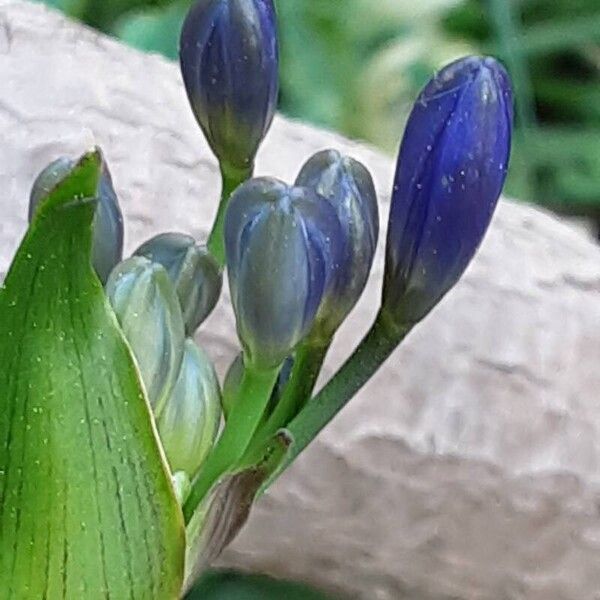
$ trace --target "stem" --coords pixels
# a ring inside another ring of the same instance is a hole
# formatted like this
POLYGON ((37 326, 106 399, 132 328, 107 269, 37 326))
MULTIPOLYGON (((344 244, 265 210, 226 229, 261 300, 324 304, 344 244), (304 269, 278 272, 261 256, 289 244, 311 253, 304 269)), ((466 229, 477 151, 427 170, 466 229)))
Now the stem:
POLYGON ((224 226, 225 218, 229 200, 236 188, 252 176, 254 168, 253 164, 244 169, 240 169, 232 167, 221 161, 220 168, 222 179, 222 188, 221 197, 215 221, 208 239, 208 248, 212 255, 221 267, 225 267, 224 226))
POLYGON ((377 371, 411 330, 412 325, 399 329, 391 328, 386 321, 384 313, 380 312, 372 327, 354 352, 329 382, 291 421, 286 428, 293 442, 282 464, 269 480, 268 486, 282 473, 333 418, 355 395, 377 371))
POLYGON ((297 349, 291 375, 283 394, 269 418, 258 430, 244 458, 244 464, 254 464, 254 459, 260 459, 265 446, 281 427, 285 427, 289 421, 296 416, 313 391, 326 355, 331 344, 331 340, 322 345, 303 344, 297 349))
POLYGON ((279 372, 279 367, 264 371, 258 371, 245 367, 237 398, 223 432, 212 451, 198 477, 194 482, 184 507, 184 515, 186 523, 190 520, 197 506, 223 473, 242 458, 248 447, 265 411, 279 372))

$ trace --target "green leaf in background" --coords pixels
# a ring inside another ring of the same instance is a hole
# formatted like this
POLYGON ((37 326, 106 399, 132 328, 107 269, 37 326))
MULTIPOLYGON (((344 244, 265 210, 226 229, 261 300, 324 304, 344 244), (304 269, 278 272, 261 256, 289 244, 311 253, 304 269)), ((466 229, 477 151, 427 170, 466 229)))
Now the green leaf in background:
POLYGON ((114 34, 131 46, 147 52, 153 52, 161 54, 173 60, 178 58, 178 44, 181 27, 190 4, 189 0, 184 0, 162 8, 138 10, 128 13, 118 20, 113 30, 114 34))
POLYGON ((179 595, 183 571, 184 533, 181 512, 175 499, 134 362, 90 263, 91 230, 100 165, 99 153, 89 153, 42 204, 19 249, 0 294, 0 598, 155 599, 171 600, 179 595))
POLYGON ((566 213, 592 217, 600 224, 600 102, 600 5, 597 0, 528 0, 519 2, 502 0, 466 0, 444 20, 446 28, 458 37, 477 40, 484 52, 496 54, 506 62, 514 81, 517 94, 517 130, 507 189, 508 194, 566 213))
POLYGON ((87 0, 42 0, 45 4, 51 7, 62 11, 74 17, 81 17, 85 8, 87 4, 87 0))
MULTIPOLYGON (((395 155, 408 113, 420 88, 435 69, 463 54, 490 53, 499 56, 508 65, 517 93, 517 131, 508 187, 509 194, 564 212, 591 216, 600 220, 600 200, 596 161, 589 153, 599 156, 600 4, 597 0, 424 0, 415 3, 396 0, 347 0, 339 3, 328 0, 276 0, 280 38, 281 70, 281 110, 290 116, 332 128, 357 139, 364 139, 395 155), (529 150, 543 137, 553 146, 540 163, 529 150), (582 152, 578 142, 579 134, 586 136, 586 153, 582 152)), ((190 0, 41 0, 104 31, 111 32, 138 48, 176 59, 179 28, 190 0)))
POLYGON ((232 572, 214 572, 207 574, 193 590, 186 596, 186 600, 333 600, 330 596, 326 596, 301 584, 279 581, 267 577, 255 575, 244 575, 232 572))

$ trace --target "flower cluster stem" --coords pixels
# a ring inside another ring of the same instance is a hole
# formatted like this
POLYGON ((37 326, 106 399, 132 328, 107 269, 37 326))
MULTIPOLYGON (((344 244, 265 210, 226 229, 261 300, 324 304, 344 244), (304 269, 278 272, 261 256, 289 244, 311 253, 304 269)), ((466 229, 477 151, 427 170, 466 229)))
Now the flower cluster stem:
POLYGON ((209 250, 222 269, 225 265, 224 226, 225 218, 229 200, 236 188, 247 180, 253 176, 254 164, 244 169, 234 168, 221 161, 220 168, 222 179, 222 188, 221 197, 215 221, 207 243, 209 250))
POLYGON ((330 341, 319 345, 308 343, 303 344, 297 349, 290 378, 281 397, 274 410, 267 420, 258 430, 250 447, 244 458, 244 464, 252 464, 261 458, 261 451, 280 428, 285 427, 288 422, 296 416, 302 407, 310 397, 316 384, 323 363, 331 343, 330 341))
POLYGON ((377 371, 411 330, 412 325, 399 329, 390 326, 384 314, 380 313, 369 331, 354 352, 334 376, 315 397, 311 399, 289 423, 286 428, 292 443, 284 460, 266 485, 270 485, 295 459, 318 434, 356 394, 377 371))
POLYGON ((197 506, 220 477, 225 472, 242 458, 248 447, 264 414, 279 372, 279 368, 260 371, 245 367, 237 398, 225 427, 217 443, 213 449, 200 473, 194 482, 183 510, 186 523, 190 520, 197 506))

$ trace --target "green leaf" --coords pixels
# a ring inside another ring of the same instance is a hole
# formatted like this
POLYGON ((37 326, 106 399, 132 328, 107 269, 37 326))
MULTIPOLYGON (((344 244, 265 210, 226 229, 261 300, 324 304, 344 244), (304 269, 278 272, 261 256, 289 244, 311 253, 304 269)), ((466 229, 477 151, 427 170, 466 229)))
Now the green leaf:
POLYGON ((43 202, 18 251, 0 296, 0 598, 155 599, 174 599, 180 594, 183 573, 184 535, 182 516, 173 492, 134 361, 90 264, 91 230, 100 165, 98 152, 87 154, 69 176, 43 202))
POLYGON ((178 55, 178 43, 182 24, 190 5, 189 0, 184 0, 166 7, 153 9, 149 8, 138 11, 133 11, 125 15, 117 23, 114 29, 115 35, 131 46, 144 51, 159 53, 171 59, 176 59, 178 55))
POLYGON ((524 29, 518 41, 524 53, 529 55, 538 54, 543 54, 560 50, 568 49, 573 46, 596 43, 600 42, 600 13, 593 15, 585 15, 575 18, 571 17, 560 21, 555 18, 524 29))
POLYGON ((70 15, 75 17, 79 17, 82 13, 85 7, 87 0, 37 0, 51 7, 62 11, 70 15))
POLYGON ((267 577, 256 575, 245 575, 233 572, 222 571, 224 572, 214 572, 207 574, 197 586, 186 596, 186 600, 283 600, 326 600, 331 598, 302 584, 275 580, 267 577))

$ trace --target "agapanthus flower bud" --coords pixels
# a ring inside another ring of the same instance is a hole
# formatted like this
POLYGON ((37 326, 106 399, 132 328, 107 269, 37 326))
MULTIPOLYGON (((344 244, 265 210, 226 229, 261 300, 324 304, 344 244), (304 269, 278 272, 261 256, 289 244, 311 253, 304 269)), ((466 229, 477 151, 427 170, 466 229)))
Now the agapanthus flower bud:
POLYGON ((379 232, 379 220, 376 191, 369 171, 359 162, 349 157, 343 156, 336 150, 326 150, 316 154, 308 160, 301 170, 295 185, 311 188, 330 202, 335 209, 345 234, 347 245, 344 251, 346 259, 339 270, 334 284, 329 295, 324 300, 320 308, 315 324, 316 334, 328 340, 334 333, 353 308, 363 292, 373 263, 379 232))
MULTIPOLYGON (((98 204, 93 225, 92 263, 100 280, 105 283, 112 269, 122 259, 124 229, 122 215, 107 164, 103 160, 102 171, 98 193, 98 204)), ((48 165, 38 176, 34 182, 30 196, 29 211, 29 221, 31 222, 36 209, 42 199, 59 183, 66 177, 77 163, 77 161, 66 157, 61 157, 48 165)))
POLYGON ((184 340, 184 325, 180 305, 174 288, 167 272, 160 264, 154 263, 143 257, 132 257, 119 264, 112 272, 106 285, 106 292, 122 329, 138 365, 148 398, 156 416, 159 416, 166 400, 174 386, 180 371, 183 356, 184 340))
POLYGON ((459 279, 474 255, 489 225, 506 177, 511 145, 512 119, 512 95, 510 79, 503 67, 493 58, 467 57, 454 62, 439 72, 422 91, 411 113, 401 146, 393 193, 387 242, 386 267, 382 309, 399 326, 414 324, 423 318, 459 279))
POLYGON ((273 178, 256 178, 239 187, 232 197, 226 217, 225 230, 226 253, 231 294, 237 322, 237 330, 249 363, 258 368, 272 368, 282 363, 310 330, 323 298, 328 292, 343 259, 344 234, 335 211, 329 202, 308 188, 291 187, 273 178))
POLYGON ((278 92, 278 55, 275 11, 272 0, 199 0, 191 8, 183 26, 180 43, 180 59, 183 78, 192 109, 213 151, 220 161, 239 169, 247 169, 253 162, 259 146, 270 126, 275 112, 278 92))
POLYGON ((206 459, 213 445, 219 430, 221 415, 221 396, 218 380, 213 366, 208 355, 191 340, 186 339, 184 355, 177 381, 158 420, 158 428, 162 444, 172 471, 183 471, 192 479, 206 459))
POLYGON ((218 265, 205 246, 198 246, 193 237, 178 233, 163 233, 146 242, 135 251, 135 255, 143 256, 162 265, 170 276, 179 297, 187 335, 192 335, 213 310, 219 298, 222 287, 222 273, 218 265))

